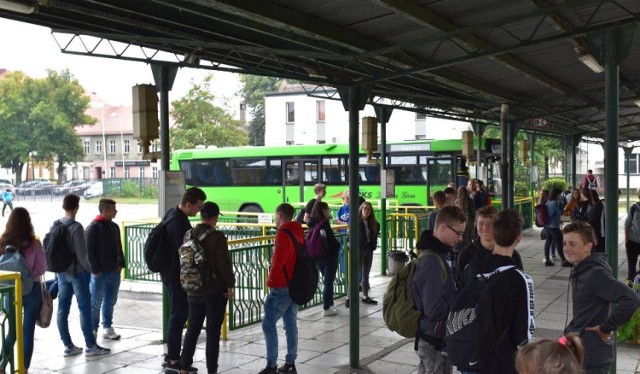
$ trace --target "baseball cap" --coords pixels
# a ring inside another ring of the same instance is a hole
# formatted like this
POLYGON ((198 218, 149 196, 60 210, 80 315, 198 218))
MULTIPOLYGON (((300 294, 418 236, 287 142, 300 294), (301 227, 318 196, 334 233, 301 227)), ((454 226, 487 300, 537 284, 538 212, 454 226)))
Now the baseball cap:
POLYGON ((209 216, 213 216, 222 215, 219 208, 218 204, 217 204, 213 202, 205 202, 203 206, 200 211, 201 215, 203 213, 209 216))

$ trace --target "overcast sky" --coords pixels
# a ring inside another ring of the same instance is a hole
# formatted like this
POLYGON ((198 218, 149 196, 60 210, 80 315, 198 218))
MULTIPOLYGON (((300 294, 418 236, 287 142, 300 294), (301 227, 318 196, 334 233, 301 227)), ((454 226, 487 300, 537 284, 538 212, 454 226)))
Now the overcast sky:
MULTIPOLYGON (((36 78, 45 77, 47 68, 58 71, 68 68, 84 88, 89 92, 94 92, 110 105, 131 105, 131 86, 138 84, 154 84, 150 66, 143 63, 103 58, 64 54, 47 28, 0 18, 0 67, 12 71, 23 71, 26 75, 36 78)), ((223 105, 223 98, 230 99, 229 110, 237 116, 239 99, 236 94, 240 87, 237 74, 198 69, 179 69, 170 96, 170 100, 175 100, 185 95, 189 88, 192 79, 199 83, 206 74, 213 73, 214 77, 212 91, 219 100, 218 105, 223 105)))

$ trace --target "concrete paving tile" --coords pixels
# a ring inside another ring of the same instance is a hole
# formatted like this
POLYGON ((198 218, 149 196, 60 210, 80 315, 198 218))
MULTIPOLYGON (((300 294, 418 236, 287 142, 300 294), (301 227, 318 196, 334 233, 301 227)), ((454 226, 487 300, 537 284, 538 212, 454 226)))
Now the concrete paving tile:
MULTIPOLYGON (((322 355, 307 362, 307 364, 314 365, 312 366, 317 366, 329 368, 346 365, 350 364, 349 363, 349 355, 344 355, 329 353, 327 353, 322 355)), ((326 369, 325 373, 332 372, 326 369)))
POLYGON ((324 352, 328 352, 338 347, 343 345, 343 343, 337 342, 313 340, 308 340, 304 339, 299 341, 298 346, 299 349, 307 350, 324 353, 324 352))
MULTIPOLYGON (((240 354, 244 354, 261 357, 261 356, 265 355, 265 347, 266 346, 253 343, 252 344, 248 344, 240 346, 230 350, 229 352, 232 353, 240 354)), ((279 341, 281 340, 283 339, 279 339, 279 341)))
POLYGON ((129 366, 120 368, 108 372, 106 373, 113 374, 122 374, 135 372, 137 374, 157 374, 161 371, 148 368, 144 368, 136 366, 129 366))
MULTIPOLYGON (((303 363, 308 361, 321 355, 322 355, 322 352, 319 352, 301 349, 299 347, 297 354, 296 363, 303 363)), ((283 361, 285 359, 287 352, 287 348, 282 348, 284 349, 279 349, 278 354, 279 360, 283 361)), ((266 351, 265 354, 262 359, 266 358, 266 351)))
POLYGON ((324 341, 330 341, 335 342, 348 343, 350 339, 348 331, 343 331, 335 330, 333 331, 327 332, 315 337, 315 340, 324 341))
POLYGON ((78 365, 60 370, 55 372, 70 374, 76 374, 99 373, 105 373, 124 367, 123 365, 114 364, 109 362, 97 361, 91 361, 84 364, 78 365))
POLYGON ((377 336, 372 334, 368 334, 360 337, 360 344, 365 346, 380 347, 386 347, 399 341, 405 339, 397 334, 396 337, 382 336, 377 336))
MULTIPOLYGON (((385 347, 375 346, 368 346, 362 342, 359 346, 359 356, 361 359, 369 357, 382 351, 385 347)), ((328 354, 336 354, 343 355, 348 357, 350 354, 350 345, 344 345, 328 352, 328 354)))
MULTIPOLYGON (((409 365, 398 363, 389 362, 381 361, 376 361, 367 366, 373 373, 378 374, 392 374, 390 373, 399 374, 408 374, 412 373, 417 370, 417 365, 409 365)), ((417 355, 416 357, 417 361, 417 355)))
POLYGON ((154 357, 154 355, 126 351, 124 352, 114 353, 101 357, 99 361, 104 362, 115 364, 123 366, 134 364, 138 362, 144 361, 154 357))
POLYGON ((310 339, 317 338, 322 335, 326 333, 324 330, 307 328, 306 327, 301 329, 299 327, 298 331, 298 334, 299 338, 303 338, 310 339))
POLYGON ((380 361, 388 362, 392 363, 405 364, 413 362, 417 364, 419 360, 412 346, 411 351, 400 349, 394 351, 382 357, 380 361))

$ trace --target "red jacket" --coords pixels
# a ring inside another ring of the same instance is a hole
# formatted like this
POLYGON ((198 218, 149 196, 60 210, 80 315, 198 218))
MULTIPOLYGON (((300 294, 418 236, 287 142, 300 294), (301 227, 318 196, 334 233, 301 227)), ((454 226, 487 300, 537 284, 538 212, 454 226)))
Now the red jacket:
POLYGON ((297 250, 287 233, 281 230, 286 228, 292 232, 300 244, 304 243, 304 232, 300 223, 294 221, 290 221, 282 225, 277 232, 274 245, 274 251, 272 261, 267 280, 267 286, 271 288, 277 288, 288 287, 288 283, 285 277, 285 268, 289 279, 292 278, 297 256, 297 250))

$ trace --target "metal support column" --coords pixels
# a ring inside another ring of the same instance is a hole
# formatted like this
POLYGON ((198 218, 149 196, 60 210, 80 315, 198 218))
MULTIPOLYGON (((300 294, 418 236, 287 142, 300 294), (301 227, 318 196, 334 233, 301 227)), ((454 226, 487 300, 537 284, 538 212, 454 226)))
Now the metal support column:
POLYGON ((337 87, 345 110, 349 110, 349 157, 348 161, 349 167, 349 203, 350 219, 349 224, 350 246, 349 251, 350 255, 349 270, 349 294, 353 300, 350 304, 350 319, 349 360, 351 368, 359 368, 359 301, 358 278, 360 265, 359 256, 359 217, 358 213, 359 191, 359 112, 364 109, 370 90, 369 86, 353 86, 349 87, 337 87))
POLYGON ((508 148, 508 179, 508 197, 506 202, 508 209, 514 209, 515 181, 515 147, 516 143, 515 141, 518 128, 517 124, 513 122, 508 122, 508 138, 507 142, 508 148))
POLYGON ((507 139, 509 134, 507 119, 509 106, 506 104, 502 104, 500 117, 501 133, 501 147, 500 168, 501 188, 502 210, 507 209, 508 193, 508 169, 509 167, 507 139))
MULTIPOLYGON (((376 105, 374 108, 378 121, 381 125, 380 130, 380 175, 386 174, 386 125, 389 120, 393 110, 393 107, 376 105)), ((386 216, 386 186, 381 184, 380 215, 381 258, 381 275, 386 275, 387 265, 388 238, 386 216)), ((386 181, 386 178, 379 178, 383 181, 386 181)))
POLYGON ((577 176, 578 174, 577 156, 578 148, 580 142, 582 138, 580 135, 575 135, 573 136, 572 137, 572 170, 571 181, 573 188, 578 188, 577 176))
POLYGON ((171 91, 177 72, 178 68, 172 66, 161 64, 151 64, 151 67, 157 89, 160 96, 159 104, 160 108, 160 129, 161 151, 161 170, 168 171, 169 169, 169 99, 168 93, 171 91))
POLYGON ((630 160, 634 147, 626 146, 627 147, 622 147, 624 152, 626 169, 626 211, 628 212, 630 208, 630 160))
MULTIPOLYGON (((487 126, 484 124, 475 122, 477 123, 472 123, 473 129, 477 140, 476 155, 476 179, 479 179, 480 177, 479 173, 482 160, 482 149, 481 145, 483 136, 487 126)), ((488 185, 488 181, 486 181, 486 185, 488 185)))
MULTIPOLYGON (((534 166, 535 162, 534 163, 535 149, 536 135, 532 133, 528 134, 530 146, 530 163, 529 167, 530 173, 530 196, 532 200, 533 206, 535 206, 535 195, 536 191, 535 184, 534 166)), ((532 208, 532 216, 534 211, 532 208)))

